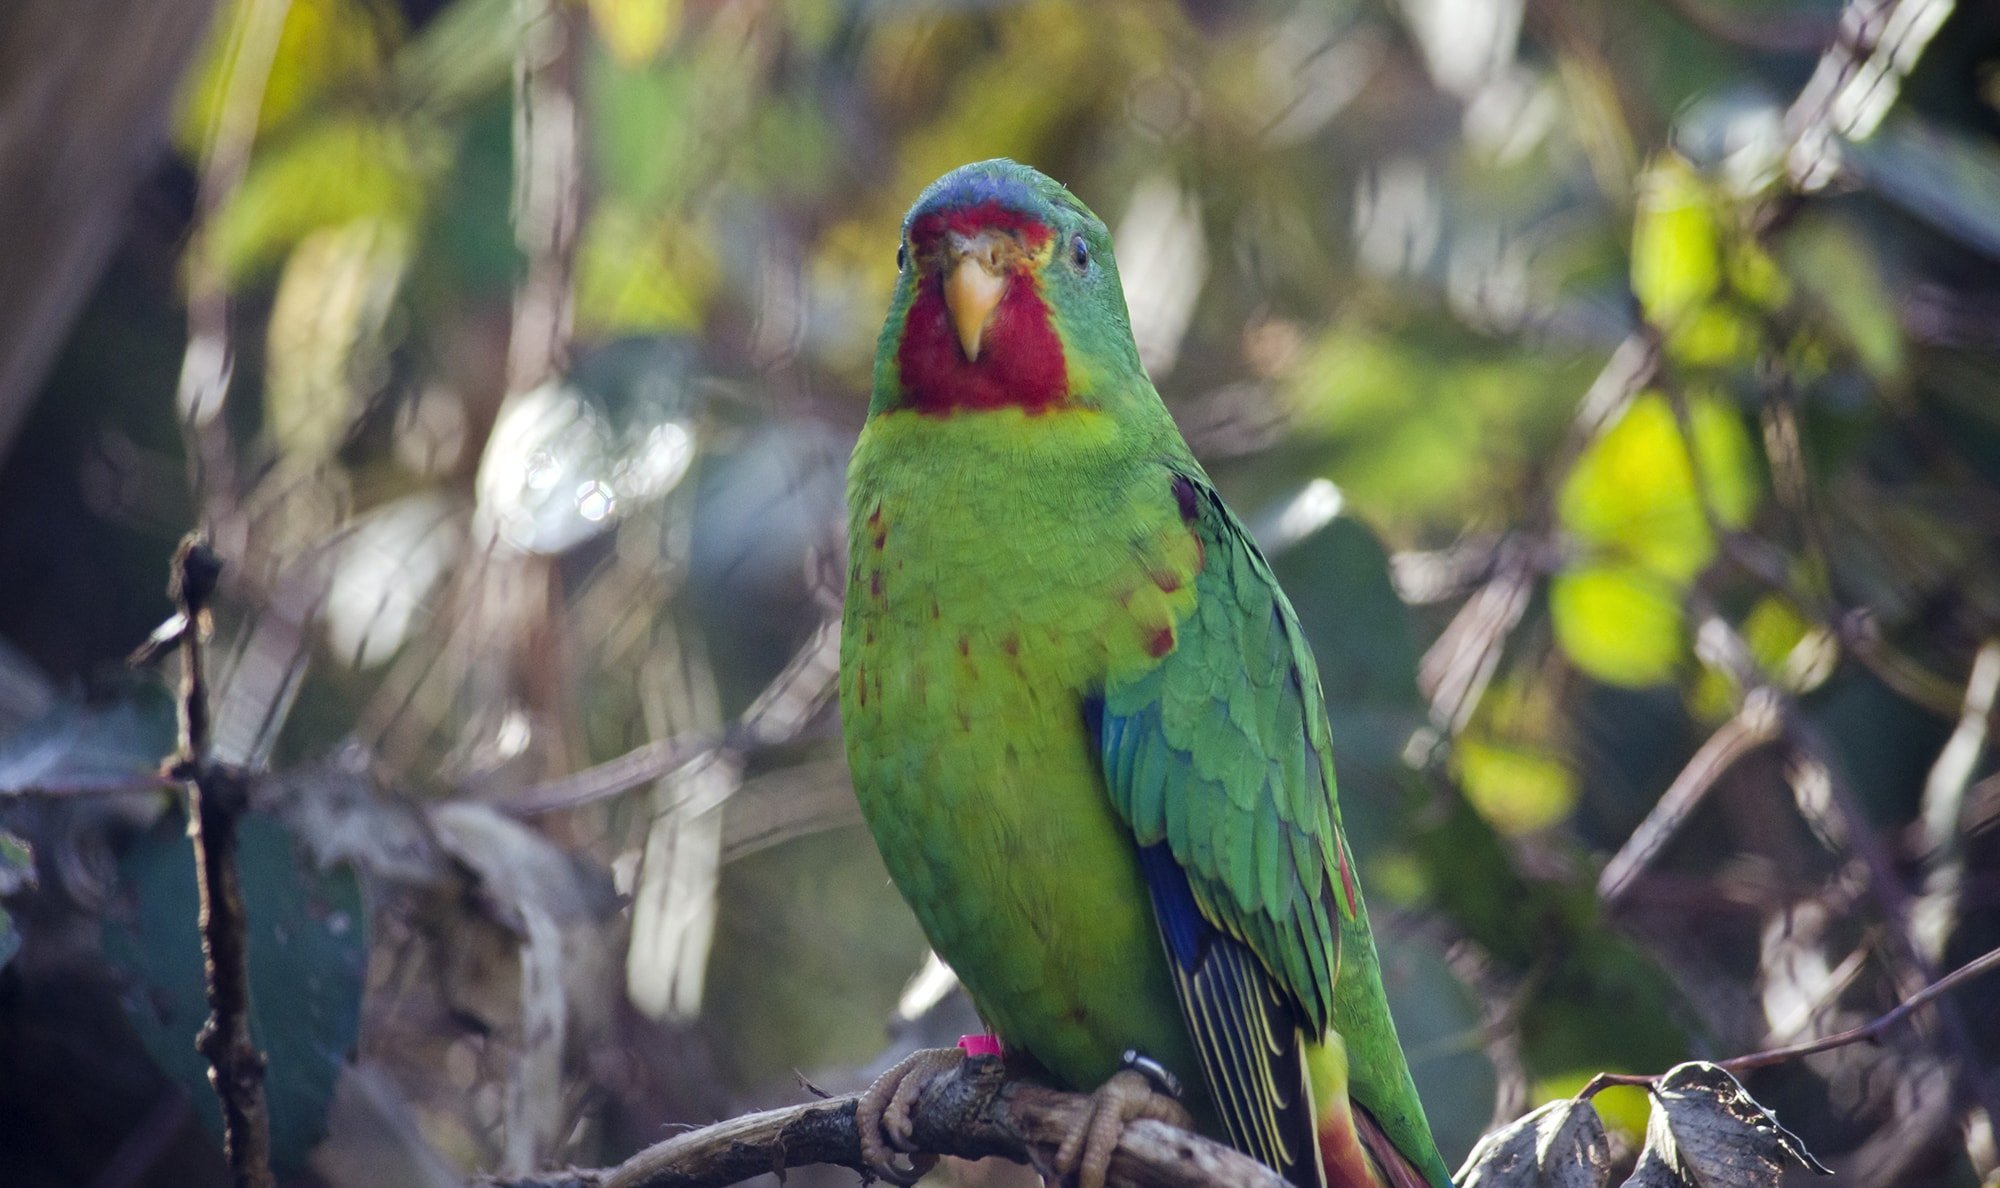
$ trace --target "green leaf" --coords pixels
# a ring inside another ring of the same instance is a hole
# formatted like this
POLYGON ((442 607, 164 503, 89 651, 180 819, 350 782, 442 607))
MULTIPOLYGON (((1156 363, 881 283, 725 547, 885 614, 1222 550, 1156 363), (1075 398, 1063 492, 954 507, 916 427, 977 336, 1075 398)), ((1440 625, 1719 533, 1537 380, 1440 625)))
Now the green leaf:
POLYGON ((1481 1001, 1446 959, 1439 940, 1402 930, 1384 930, 1378 937, 1379 965, 1398 1035, 1439 1145, 1446 1150, 1462 1149, 1476 1142, 1491 1116, 1497 1088, 1497 1076, 1490 1054, 1479 1045, 1466 1043, 1466 1036, 1477 1034, 1483 1026, 1481 1001))
POLYGON ((212 248, 231 283, 238 283, 271 267, 296 244, 317 229, 371 219, 406 229, 415 225, 423 211, 427 181, 440 170, 441 156, 434 132, 416 121, 383 122, 344 114, 319 123, 258 152, 239 190, 214 223, 212 248))
POLYGON ((1904 339, 1897 298, 1891 295, 1877 257, 1860 230, 1828 217, 1804 222, 1784 236, 1783 249, 1789 271, 1829 317, 1836 335, 1850 346, 1862 367, 1877 378, 1897 375, 1903 367, 1904 339))
MULTIPOLYGON (((246 906, 252 1037, 268 1061, 266 1089, 271 1122, 273 1160, 282 1174, 298 1169, 322 1135, 335 1081, 356 1040, 365 967, 367 919, 356 876, 346 867, 319 872, 283 824, 255 813, 242 819, 238 855, 246 906)), ((183 821, 175 814, 142 836, 120 860, 120 895, 103 928, 104 953, 130 979, 123 1006, 156 1064, 186 1088, 214 1134, 220 1135, 220 1109, 193 1041, 207 1017, 194 859, 183 821)))
POLYGON ((1601 1188, 1608 1183, 1611 1171, 1608 1139, 1601 1119, 1588 1101, 1567 1098, 1550 1102, 1479 1140, 1454 1178, 1461 1188, 1601 1188))
POLYGON ((398 91, 409 103, 422 105, 434 116, 506 94, 519 38, 513 0, 453 0, 430 18, 397 53, 392 69, 398 91))
MULTIPOLYGON (((0 829, 0 901, 36 883, 34 856, 26 841, 0 829)), ((20 935, 4 905, 0 903, 0 969, 4 969, 21 947, 20 935)))
MULTIPOLYGON (((1442 340, 1433 328, 1419 323, 1390 333, 1357 318, 1343 320, 1302 348, 1282 379, 1282 397, 1302 439, 1323 439, 1328 453, 1314 460, 1313 471, 1336 476, 1349 505, 1394 537, 1426 524, 1489 512, 1497 476, 1529 470, 1540 453, 1557 439, 1568 415, 1550 396, 1586 380, 1570 372, 1573 360, 1496 355, 1488 347, 1442 340)), ((1269 468, 1270 454, 1258 466, 1269 468)))
POLYGON ((1788 1166, 1797 1165, 1822 1176, 1832 1174, 1725 1070, 1707 1062, 1688 1062, 1667 1071, 1653 1091, 1654 1108, 1639 1163, 1624 1188, 1777 1188, 1788 1166))
POLYGON ((1674 585, 1636 566, 1609 564, 1582 567, 1557 576, 1550 586, 1549 601, 1556 639, 1574 663, 1586 673, 1609 684, 1637 688, 1670 680, 1687 651, 1678 591, 1674 585))

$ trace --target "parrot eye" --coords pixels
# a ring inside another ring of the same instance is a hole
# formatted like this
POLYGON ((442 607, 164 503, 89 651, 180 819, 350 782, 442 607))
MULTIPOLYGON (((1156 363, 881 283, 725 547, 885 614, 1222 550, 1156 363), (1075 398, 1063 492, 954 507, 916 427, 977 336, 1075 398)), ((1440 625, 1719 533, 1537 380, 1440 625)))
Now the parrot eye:
POLYGON ((900 242, 897 251, 897 267, 899 274, 907 269, 907 245, 900 242))
POLYGON ((1080 233, 1072 237, 1071 246, 1071 257, 1073 266, 1080 272, 1087 269, 1090 261, 1088 249, 1085 239, 1080 233))

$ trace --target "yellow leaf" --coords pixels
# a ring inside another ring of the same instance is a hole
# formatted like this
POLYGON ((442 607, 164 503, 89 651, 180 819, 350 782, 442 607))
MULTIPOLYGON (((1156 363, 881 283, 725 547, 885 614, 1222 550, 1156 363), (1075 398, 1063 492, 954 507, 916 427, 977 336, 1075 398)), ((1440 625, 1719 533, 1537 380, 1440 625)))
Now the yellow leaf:
POLYGON ((1642 177, 1632 247, 1632 289, 1649 321, 1669 330, 1716 293, 1722 278, 1721 245, 1714 196, 1689 164, 1677 156, 1665 156, 1642 177))
POLYGON ((362 399, 373 394, 387 376, 389 344, 386 331, 408 257, 408 235, 398 226, 367 217, 345 225, 318 230, 302 241, 289 257, 278 285, 269 322, 265 389, 266 427, 286 460, 308 465, 328 460, 339 446, 362 399))
POLYGON ((1742 624, 1739 632, 1763 671, 1792 691, 1806 691, 1825 681, 1838 657, 1838 646, 1828 631, 1804 618, 1790 601, 1774 594, 1760 598, 1742 624))
POLYGON ((649 219, 622 207, 606 204, 593 213, 584 230, 578 264, 576 317, 579 330, 595 335, 694 329, 705 315, 708 298, 719 281, 719 267, 704 229, 667 218, 649 219))
POLYGON ((1627 687, 1642 687, 1670 681, 1687 652, 1677 589, 1669 583, 1631 566, 1587 566, 1555 577, 1548 596, 1556 639, 1577 667, 1602 682, 1627 687))
MULTIPOLYGON (((307 109, 311 102, 336 89, 358 91, 385 78, 390 53, 406 34, 397 6, 350 0, 291 0, 262 91, 256 130, 261 134, 307 109)), ((238 0, 216 15, 208 46, 190 73, 176 122, 175 140, 191 158, 201 153, 237 63, 232 39, 242 6, 259 0, 238 0)))
POLYGON ((1746 523, 1759 495, 1750 441, 1737 415, 1717 399, 1689 397, 1689 416, 1707 490, 1699 494, 1690 453, 1667 398, 1650 392, 1634 400, 1622 416, 1587 449, 1563 484, 1558 505, 1561 523, 1586 551, 1634 563, 1669 581, 1679 583, 1697 574, 1713 555, 1715 544, 1701 501, 1704 494, 1719 522, 1732 528, 1746 523))
POLYGON ((1557 755, 1534 747, 1465 737, 1454 749, 1454 759, 1466 796, 1475 809, 1503 834, 1518 835, 1546 828, 1564 819, 1575 806, 1579 790, 1576 775, 1557 755))
POLYGON ((642 65, 657 56, 679 29, 682 13, 681 0, 589 0, 588 8, 600 38, 614 59, 626 67, 642 65))

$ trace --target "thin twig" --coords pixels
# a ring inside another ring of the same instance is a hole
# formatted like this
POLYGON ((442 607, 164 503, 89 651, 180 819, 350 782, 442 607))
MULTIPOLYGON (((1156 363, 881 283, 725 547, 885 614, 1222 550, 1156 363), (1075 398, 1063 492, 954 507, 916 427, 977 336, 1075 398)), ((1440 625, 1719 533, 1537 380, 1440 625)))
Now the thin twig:
POLYGON ((1986 953, 1919 991, 1901 1004, 1866 1024, 1823 1038, 1719 1061, 1720 1066, 1735 1074, 1878 1037, 1881 1033, 1903 1021, 1910 1014, 1963 984, 2000 967, 2000 947, 1986 953))
MULTIPOLYGON (((719 1188, 761 1175, 814 1164, 832 1164, 871 1174, 861 1155, 855 1112, 858 1093, 744 1116, 671 1137, 612 1168, 565 1171, 531 1178, 485 1181, 485 1188, 719 1188)), ((974 1159, 997 1156, 1046 1170, 1063 1138, 1090 1116, 1090 1097, 1007 1078, 998 1058, 976 1058, 927 1087, 911 1112, 916 1153, 974 1159)), ((1285 1188, 1283 1178, 1248 1156, 1184 1130, 1154 1121, 1138 1121, 1125 1129, 1111 1163, 1109 1184, 1129 1188, 1285 1188)))
POLYGON ((189 829, 196 857, 200 902, 200 922, 209 1015, 195 1043, 210 1065, 210 1080, 222 1105, 225 1156, 236 1188, 271 1188, 270 1131, 264 1091, 265 1060, 250 1038, 245 907, 236 862, 238 822, 249 801, 248 782, 239 770, 210 760, 211 736, 202 629, 223 564, 198 535, 189 535, 176 551, 170 588, 184 625, 179 637, 183 660, 179 751, 168 774, 188 787, 189 829))
MULTIPOLYGON (((1851 786, 1841 777, 1832 747, 1791 696, 1767 683, 1746 641, 1699 589, 1687 598, 1687 609, 1704 656, 1731 676, 1746 703, 1753 698, 1768 698, 1781 724, 1779 742, 1790 749, 1792 772, 1790 778, 1800 813, 1833 850, 1851 855, 1866 873, 1865 889, 1879 907, 1886 927, 1886 945, 1893 975, 1911 996, 1938 976, 1910 932, 1909 895, 1897 873, 1893 859, 1876 833, 1851 786)), ((2000 1096, 1974 1062, 1962 1061, 1956 1066, 1982 1109, 2000 1118, 2000 1096)), ((1949 1051, 1972 1052, 1970 1023, 1948 1002, 1939 1013, 1949 1051)))
MULTIPOLYGON (((2000 948, 1996 948, 1969 962, 1914 994, 1897 1006, 1865 1024, 1826 1037, 1717 1061, 1717 1065, 1733 1074, 1740 1074, 1795 1059, 1878 1038, 1882 1033, 1906 1020, 1911 1014, 1970 981, 2000 968, 2000 948)), ((1578 1099, 1588 1099, 1604 1088, 1615 1086, 1653 1088, 1663 1074, 1633 1074, 1599 1073, 1577 1094, 1578 1099)))
POLYGON ((1742 759, 1779 735, 1780 721, 1776 705, 1770 697, 1761 693, 1746 698, 1740 711, 1707 740, 1604 869, 1598 881, 1598 895, 1605 904, 1615 906, 1630 891, 1634 883, 1672 839, 1717 781, 1742 759))
POLYGON ((651 740, 605 762, 531 786, 496 807, 517 817, 530 817, 584 806, 653 782, 674 771, 724 751, 739 759, 761 748, 791 741, 810 723, 832 694, 838 671, 838 619, 828 619, 733 724, 725 728, 719 737, 709 733, 696 733, 651 740))

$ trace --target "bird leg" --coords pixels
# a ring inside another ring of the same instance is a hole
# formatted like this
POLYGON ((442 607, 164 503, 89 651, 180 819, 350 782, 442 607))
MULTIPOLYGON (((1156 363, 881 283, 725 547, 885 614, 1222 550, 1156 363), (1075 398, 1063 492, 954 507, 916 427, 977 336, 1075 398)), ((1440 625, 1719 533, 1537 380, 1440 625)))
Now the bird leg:
POLYGON ((1125 1052, 1120 1069, 1092 1094, 1090 1110, 1059 1147, 1054 1160, 1055 1171, 1065 1180, 1073 1178, 1076 1188, 1104 1188, 1112 1156, 1126 1127, 1135 1120, 1150 1119, 1189 1129, 1194 1120, 1180 1100, 1181 1084, 1167 1068, 1136 1051, 1125 1052))
POLYGON ((954 1072, 966 1057, 958 1048, 920 1049, 888 1069, 863 1093, 856 1106, 856 1122, 863 1159, 878 1178, 897 1184, 912 1184, 936 1164, 936 1156, 911 1154, 908 1168, 897 1166, 895 1154, 907 1152, 912 1139, 911 1109, 924 1090, 938 1078, 954 1072))

